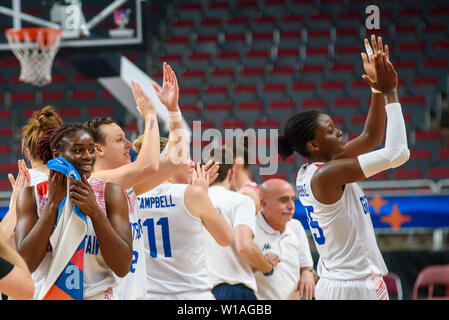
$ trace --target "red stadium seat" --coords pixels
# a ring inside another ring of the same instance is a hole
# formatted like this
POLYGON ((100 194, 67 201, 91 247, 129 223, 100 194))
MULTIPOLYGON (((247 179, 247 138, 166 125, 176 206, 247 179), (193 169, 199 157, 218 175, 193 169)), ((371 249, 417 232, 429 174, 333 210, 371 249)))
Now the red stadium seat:
POLYGON ((242 102, 238 104, 237 109, 241 111, 248 110, 256 110, 261 112, 263 111, 263 107, 262 102, 258 101, 251 101, 247 102, 242 102))
POLYGON ((22 92, 20 93, 11 93, 10 98, 11 98, 11 102, 34 102, 35 98, 35 96, 34 92, 22 92))
POLYGON ((290 100, 280 100, 278 101, 271 101, 269 104, 269 109, 274 110, 272 111, 278 112, 279 110, 283 110, 288 109, 289 112, 294 112, 296 107, 294 101, 290 100))
POLYGON ((242 120, 225 120, 221 122, 221 128, 224 129, 240 129, 244 130, 247 128, 247 124, 246 121, 242 120))
POLYGON ((263 128, 267 129, 269 128, 278 129, 279 127, 279 120, 275 119, 255 119, 253 123, 253 127, 257 129, 259 128, 263 128))
MULTIPOLYGON (((346 28, 348 29, 346 30, 354 30, 360 26, 360 22, 362 21, 362 15, 360 11, 353 10, 347 11, 340 10, 338 13, 337 17, 334 22, 336 23, 337 29, 337 37, 339 40, 339 44, 341 39, 340 36, 345 33, 339 33, 339 30, 346 28)), ((360 37, 359 36, 359 30, 355 30, 357 32, 352 34, 353 38, 352 39, 360 37)))
POLYGON ((252 38, 251 36, 252 41, 251 46, 254 49, 271 49, 271 47, 273 43, 273 31, 268 31, 270 32, 256 32, 252 33, 252 38))
POLYGON ((284 83, 266 83, 263 87, 262 91, 262 95, 264 99, 270 101, 274 100, 278 100, 284 98, 286 94, 286 87, 284 83))
POLYGON ((179 102, 183 104, 194 103, 198 102, 200 93, 198 88, 196 87, 180 87, 179 92, 179 102))
MULTIPOLYGON (((222 23, 221 19, 213 17, 206 17, 202 19, 200 23, 200 29, 205 29, 219 30, 221 27, 222 23)), ((209 9, 217 10, 217 12, 222 9, 214 8, 216 7, 212 8, 209 5, 209 9)))
POLYGON ((0 180, 0 190, 5 190, 10 191, 11 189, 11 185, 9 179, 4 179, 0 180))
POLYGON ((114 115, 113 114, 113 109, 109 107, 89 107, 87 110, 87 115, 91 117, 98 116, 105 117, 114 115))
POLYGON ((234 69, 230 68, 215 68, 215 69, 211 71, 209 76, 208 77, 208 81, 210 85, 217 86, 217 85, 224 86, 230 86, 232 81, 233 81, 235 73, 234 69))
POLYGON ((0 163, 0 172, 5 173, 13 173, 18 172, 18 166, 16 162, 14 163, 0 163))
POLYGON ((0 110, 0 120, 4 120, 11 121, 12 117, 12 111, 10 110, 0 110))
POLYGON ((280 31, 279 36, 279 47, 282 48, 298 48, 301 43, 302 39, 302 34, 300 30, 283 30, 285 31, 280 31))
POLYGON ((102 99, 113 99, 113 95, 107 90, 102 90, 100 93, 102 99))
POLYGON ((65 99, 65 92, 61 91, 51 91, 47 92, 43 91, 41 97, 42 101, 60 101, 65 99))
MULTIPOLYGON (((317 29, 308 29, 307 32, 307 44, 313 47, 323 46, 327 46, 329 44, 330 40, 331 32, 330 34, 330 29, 326 28, 324 29, 321 28, 317 29)), ((328 54, 328 52, 325 53, 328 54)))
MULTIPOLYGON (((276 25, 277 21, 276 17, 271 15, 260 15, 262 16, 257 16, 253 19, 251 19, 251 28, 257 32, 266 32, 271 31, 273 30, 273 26, 276 25)), ((257 0, 256 3, 257 5, 257 0)))
POLYGON ((10 127, 0 127, 0 137, 12 137, 13 135, 13 129, 10 127))
POLYGON ((422 177, 422 173, 420 169, 404 168, 398 168, 394 170, 394 179, 421 179, 422 177))
POLYGON ((327 63, 329 55, 329 50, 328 46, 311 47, 307 46, 306 49, 306 63, 317 64, 323 64, 327 63))
POLYGON ((367 180, 388 180, 388 175, 387 171, 383 171, 381 172, 380 172, 368 178, 367 180))
POLYGON ((238 8, 247 8, 256 9, 258 8, 258 4, 257 0, 238 0, 236 6, 238 8))
POLYGON ((286 30, 297 31, 299 25, 303 25, 304 21, 304 17, 302 13, 294 12, 295 13, 290 12, 282 16, 280 26, 281 30, 288 31, 286 30))
POLYGON ((449 265, 429 265, 431 266, 424 267, 418 274, 413 287, 412 298, 414 300, 422 299, 419 293, 419 289, 422 287, 427 287, 427 296, 423 299, 432 300, 449 300, 449 265), (445 296, 434 296, 434 287, 439 285, 445 286, 445 296))
POLYGON ((11 152, 11 146, 9 145, 0 145, 0 154, 10 154, 11 152))
POLYGON ((200 110, 197 104, 196 103, 193 103, 189 104, 180 104, 180 110, 182 113, 184 117, 191 121, 191 120, 196 119, 200 120, 200 114, 201 116, 200 110))
POLYGON ((95 91, 93 90, 73 90, 71 97, 71 98, 76 100, 81 99, 94 99, 95 97, 95 91))
POLYGON ((215 10, 222 12, 220 11, 225 11, 229 9, 230 7, 230 3, 227 1, 213 1, 208 3, 208 9, 212 11, 215 10))
POLYGON ((449 149, 442 149, 438 151, 437 158, 440 159, 448 159, 449 161, 449 149))
POLYGON ((170 64, 174 62, 181 62, 182 60, 182 55, 178 53, 167 53, 160 56, 159 55, 159 59, 161 62, 165 62, 168 64, 170 64))
POLYGON ((432 167, 434 168, 429 168, 428 173, 429 178, 435 179, 448 178, 449 178, 449 167, 432 167))
POLYGON ((64 119, 65 118, 77 118, 81 117, 81 110, 78 108, 59 108, 57 111, 60 116, 64 119))
POLYGON ((314 82, 308 81, 305 81, 301 82, 295 82, 293 83, 289 92, 291 98, 296 101, 301 101, 305 99, 310 99, 314 97, 315 95, 316 86, 314 82))
POLYGON ((306 99, 302 101, 301 106, 303 108, 324 109, 328 107, 328 103, 325 99, 321 98, 313 98, 311 99, 306 99))
POLYGON ((246 66, 253 67, 264 67, 267 62, 270 58, 270 49, 250 49, 245 55, 243 59, 244 59, 244 63, 246 66))
POLYGON ((217 54, 215 60, 214 58, 214 63, 217 67, 222 68, 233 68, 240 62, 241 58, 240 52, 238 51, 222 51, 218 53, 217 54))

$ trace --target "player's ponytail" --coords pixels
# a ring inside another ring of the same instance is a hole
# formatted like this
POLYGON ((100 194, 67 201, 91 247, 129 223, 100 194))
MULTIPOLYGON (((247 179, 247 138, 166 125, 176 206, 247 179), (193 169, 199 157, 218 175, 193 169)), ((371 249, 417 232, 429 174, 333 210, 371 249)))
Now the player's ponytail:
POLYGON ((291 146, 288 142, 286 137, 282 135, 281 134, 278 138, 278 152, 282 159, 284 160, 293 154, 294 151, 291 146))

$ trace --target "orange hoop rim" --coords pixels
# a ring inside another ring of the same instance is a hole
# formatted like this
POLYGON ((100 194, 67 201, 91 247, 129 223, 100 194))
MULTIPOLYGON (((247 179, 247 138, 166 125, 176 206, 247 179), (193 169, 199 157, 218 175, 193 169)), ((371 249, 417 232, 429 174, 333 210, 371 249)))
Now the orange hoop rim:
POLYGON ((46 40, 51 35, 55 36, 53 37, 61 38, 62 34, 62 33, 61 29, 52 28, 32 27, 28 27, 30 28, 26 28, 14 29, 15 28, 6 29, 5 33, 10 37, 13 37, 21 41, 25 40, 25 34, 27 34, 29 39, 33 41, 37 40, 38 36, 40 32, 46 40))

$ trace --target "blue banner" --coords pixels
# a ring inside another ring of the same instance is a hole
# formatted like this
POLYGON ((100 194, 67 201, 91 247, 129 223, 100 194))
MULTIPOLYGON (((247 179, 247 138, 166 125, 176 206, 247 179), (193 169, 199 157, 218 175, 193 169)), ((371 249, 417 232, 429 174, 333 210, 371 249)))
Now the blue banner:
MULTIPOLYGON (((449 227, 449 195, 420 195, 418 196, 380 196, 368 197, 369 208, 374 228, 390 228, 394 230, 409 228, 434 228, 449 227)), ((309 229, 305 209, 297 198, 295 202, 296 206, 294 217, 301 222, 306 230, 309 229)))

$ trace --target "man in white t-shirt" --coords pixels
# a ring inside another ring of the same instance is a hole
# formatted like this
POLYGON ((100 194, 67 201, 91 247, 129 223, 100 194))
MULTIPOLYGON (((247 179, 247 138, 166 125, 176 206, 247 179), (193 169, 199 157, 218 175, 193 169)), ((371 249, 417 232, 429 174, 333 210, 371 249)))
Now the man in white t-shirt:
MULTIPOLYGON (((207 265, 213 286, 212 291, 217 300, 257 300, 255 293, 257 289, 254 272, 259 272, 270 275, 279 260, 275 255, 264 256, 253 240, 255 232, 255 220, 256 214, 254 202, 248 196, 230 190, 233 176, 232 152, 224 148, 213 150, 212 159, 219 162, 218 176, 209 189, 209 195, 217 211, 222 214, 231 226, 233 234, 233 241, 230 247, 220 247, 208 232, 204 232, 206 247, 206 255, 207 265), (231 163, 226 163, 225 159, 231 159, 231 163)), ((202 159, 206 162, 210 159, 202 159)))
POLYGON ((255 276, 258 288, 257 297, 262 300, 310 299, 314 297, 315 281, 312 258, 307 237, 301 222, 292 218, 295 210, 295 192, 293 188, 287 181, 280 179, 270 179, 263 183, 260 189, 261 203, 261 210, 256 217, 256 235, 254 240, 263 253, 273 252, 279 256, 280 260, 272 275, 267 277, 257 272, 255 276))

